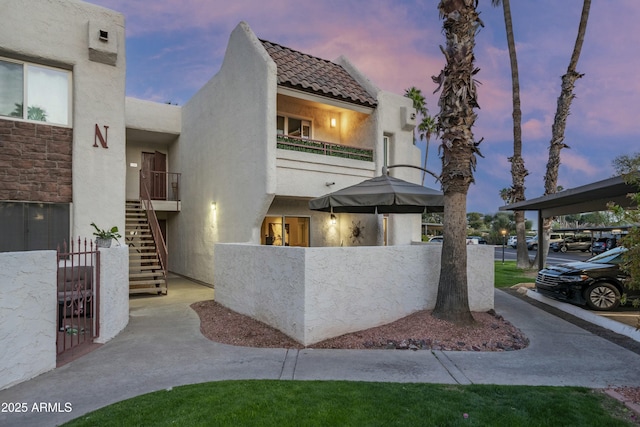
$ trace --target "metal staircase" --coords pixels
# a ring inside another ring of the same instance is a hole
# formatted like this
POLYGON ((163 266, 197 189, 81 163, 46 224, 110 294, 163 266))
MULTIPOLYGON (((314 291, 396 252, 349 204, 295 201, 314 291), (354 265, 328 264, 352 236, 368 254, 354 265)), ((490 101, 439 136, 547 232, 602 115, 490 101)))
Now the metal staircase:
POLYGON ((126 201, 125 240, 129 248, 129 294, 148 293, 167 294, 167 280, 165 271, 162 265, 152 233, 147 214, 140 201, 126 201))

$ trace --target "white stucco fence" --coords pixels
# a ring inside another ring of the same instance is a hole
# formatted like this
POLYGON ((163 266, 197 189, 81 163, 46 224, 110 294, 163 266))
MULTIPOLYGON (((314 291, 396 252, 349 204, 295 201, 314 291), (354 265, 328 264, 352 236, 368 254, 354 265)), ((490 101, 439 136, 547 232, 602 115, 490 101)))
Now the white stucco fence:
MULTIPOLYGON (((441 245, 422 245, 351 247, 315 247, 311 248, 264 246, 248 244, 216 244, 214 254, 214 280, 216 300, 223 305, 239 313, 250 316, 274 327, 303 344, 308 345, 336 336, 388 323, 423 309, 432 309, 435 305, 440 267, 441 245)), ((494 247, 483 245, 468 245, 468 273, 469 303, 472 311, 483 312, 494 308, 494 247)))
MULTIPOLYGON (((57 267, 55 251, 18 252, 0 253, 0 358, 0 390, 27 380, 56 367, 57 295, 57 267)), ((100 269, 101 292, 100 307, 100 337, 94 341, 103 343, 114 337, 127 325, 129 317, 128 282, 128 248, 124 246, 108 249, 100 249, 101 262, 100 269)))

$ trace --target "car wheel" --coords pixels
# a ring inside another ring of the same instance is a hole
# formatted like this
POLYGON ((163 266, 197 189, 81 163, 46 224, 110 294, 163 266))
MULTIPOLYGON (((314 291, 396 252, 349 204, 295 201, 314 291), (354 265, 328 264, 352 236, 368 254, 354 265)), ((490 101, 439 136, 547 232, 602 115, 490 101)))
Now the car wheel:
POLYGON ((567 247, 568 246, 564 245, 560 247, 560 251, 563 253, 566 253, 567 251, 567 247))
POLYGON ((537 250, 537 244, 535 244, 531 246, 531 250, 537 250))
POLYGON ((585 292, 585 297, 587 304, 591 309, 604 311, 608 310, 612 310, 618 307, 620 303, 620 291, 613 285, 606 282, 599 282, 591 285, 585 292))

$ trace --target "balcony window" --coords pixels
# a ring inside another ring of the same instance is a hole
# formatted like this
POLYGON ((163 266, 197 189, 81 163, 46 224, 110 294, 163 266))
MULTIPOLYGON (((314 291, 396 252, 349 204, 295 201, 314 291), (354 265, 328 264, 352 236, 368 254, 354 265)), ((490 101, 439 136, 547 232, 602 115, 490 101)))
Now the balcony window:
POLYGON ((71 113, 71 72, 64 70, 22 62, 0 59, 0 116, 9 117, 20 119, 69 126, 71 113))
POLYGON ((292 117, 278 115, 277 118, 277 135, 287 135, 305 139, 311 138, 311 121, 292 117))

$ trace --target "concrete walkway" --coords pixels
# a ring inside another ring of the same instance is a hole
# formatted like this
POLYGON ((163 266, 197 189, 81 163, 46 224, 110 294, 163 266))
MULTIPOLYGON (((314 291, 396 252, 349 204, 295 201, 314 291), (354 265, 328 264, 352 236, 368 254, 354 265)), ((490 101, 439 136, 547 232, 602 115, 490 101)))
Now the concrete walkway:
POLYGON ((524 332, 532 342, 527 349, 511 352, 464 352, 375 350, 261 349, 230 346, 209 341, 200 334, 198 315, 188 306, 194 302, 213 298, 213 290, 182 279, 172 279, 169 294, 164 297, 138 297, 131 300, 129 325, 119 336, 91 353, 62 367, 0 392, 0 402, 25 402, 29 411, 20 414, 0 412, 0 425, 15 426, 54 426, 115 402, 142 394, 181 385, 211 381, 244 379, 386 381, 391 382, 422 382, 452 384, 490 384, 581 386, 596 388, 640 384, 640 355, 605 340, 505 292, 495 291, 495 310, 524 332), (60 412, 41 413, 32 411, 33 405, 41 403, 60 404, 60 412))

